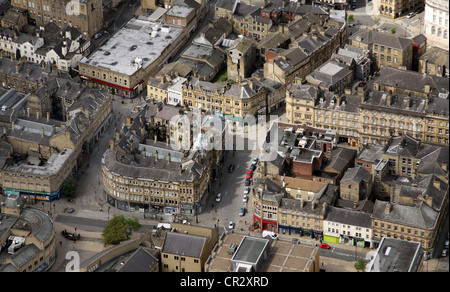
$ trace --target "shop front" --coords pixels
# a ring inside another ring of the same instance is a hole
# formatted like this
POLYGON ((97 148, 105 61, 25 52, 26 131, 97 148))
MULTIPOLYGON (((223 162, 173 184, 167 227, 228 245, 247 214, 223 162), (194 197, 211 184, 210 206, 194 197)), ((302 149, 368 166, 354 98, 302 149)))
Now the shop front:
POLYGON ((17 195, 21 196, 27 200, 28 201, 46 201, 51 202, 60 198, 60 189, 57 191, 50 193, 41 192, 37 192, 22 190, 3 188, 3 195, 7 196, 12 195, 17 195))

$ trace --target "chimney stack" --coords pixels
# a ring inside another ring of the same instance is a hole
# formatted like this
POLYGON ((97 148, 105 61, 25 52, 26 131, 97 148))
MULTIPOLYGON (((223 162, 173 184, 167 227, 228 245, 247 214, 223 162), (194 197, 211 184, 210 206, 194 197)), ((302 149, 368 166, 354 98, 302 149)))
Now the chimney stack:
POLYGON ((385 213, 388 214, 392 211, 392 206, 390 202, 389 201, 386 205, 385 209, 385 213))

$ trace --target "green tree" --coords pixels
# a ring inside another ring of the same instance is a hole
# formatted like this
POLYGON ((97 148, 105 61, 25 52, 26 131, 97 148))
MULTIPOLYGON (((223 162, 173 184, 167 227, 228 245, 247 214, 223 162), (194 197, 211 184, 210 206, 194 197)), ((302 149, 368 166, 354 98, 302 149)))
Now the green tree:
POLYGON ((396 32, 396 27, 391 27, 390 32, 392 33, 390 34, 395 34, 396 32))
POLYGON ((105 244, 117 244, 123 241, 130 239, 131 235, 132 235, 132 231, 136 231, 140 229, 141 225, 137 218, 131 219, 127 219, 122 215, 118 215, 120 216, 115 216, 109 221, 107 225, 104 229, 102 235, 104 239, 105 244))
POLYGON ((358 259, 355 264, 354 266, 356 270, 356 271, 360 272, 364 272, 366 269, 367 262, 363 259, 358 259))
POLYGON ((77 186, 74 178, 71 175, 65 182, 61 190, 63 195, 69 198, 72 198, 74 195, 76 191, 77 186))
POLYGON ((380 26, 380 18, 374 18, 373 21, 374 19, 374 24, 378 26, 379 24, 380 26))
POLYGON ((349 14, 348 18, 348 22, 354 22, 354 18, 353 14, 349 14))

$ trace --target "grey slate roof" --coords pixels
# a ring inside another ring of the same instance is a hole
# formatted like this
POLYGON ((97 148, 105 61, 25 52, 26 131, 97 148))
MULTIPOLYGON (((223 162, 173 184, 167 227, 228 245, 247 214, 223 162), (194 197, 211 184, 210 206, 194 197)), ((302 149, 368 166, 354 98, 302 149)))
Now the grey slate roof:
POLYGON ((332 206, 328 208, 325 220, 342 224, 349 225, 357 226, 367 228, 371 228, 371 214, 363 212, 348 209, 338 208, 332 206))
POLYGON ((166 234, 163 246, 161 252, 163 253, 176 254, 182 256, 197 258, 201 256, 202 251, 208 239, 205 237, 189 235, 190 234, 183 234, 174 232, 170 232, 166 234))
POLYGON ((418 204, 418 206, 408 206, 397 204, 391 203, 392 209, 388 214, 386 211, 386 206, 389 202, 376 200, 374 210, 371 218, 378 219, 390 222, 404 225, 422 229, 426 229, 431 230, 436 228, 436 224, 440 213, 436 211, 430 207, 423 201, 418 204))
POLYGON ((371 30, 361 29, 348 38, 352 40, 360 41, 366 44, 374 44, 383 45, 392 48, 403 50, 409 47, 413 42, 413 40, 407 38, 395 36, 389 33, 385 33, 371 30))
POLYGON ((370 172, 364 168, 359 166, 357 167, 349 168, 345 173, 341 180, 341 182, 349 180, 355 181, 359 183, 360 181, 368 182, 370 181, 372 176, 370 172))
POLYGON ((137 249, 124 265, 117 272, 147 272, 151 270, 154 266, 158 264, 158 259, 154 257, 154 251, 147 248, 141 246, 137 249))

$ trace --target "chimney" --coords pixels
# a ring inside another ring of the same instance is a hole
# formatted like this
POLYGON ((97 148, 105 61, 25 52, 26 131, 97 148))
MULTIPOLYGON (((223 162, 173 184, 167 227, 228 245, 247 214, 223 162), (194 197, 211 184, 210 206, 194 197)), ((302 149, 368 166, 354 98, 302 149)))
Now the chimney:
POLYGON ((172 154, 168 153, 168 161, 170 164, 171 160, 171 155, 172 154))
POLYGON ((40 112, 38 109, 36 112, 36 116, 39 120, 40 116, 40 112))
POLYGON ((390 202, 389 201, 386 205, 385 209, 385 213, 388 214, 392 211, 392 206, 390 202))
POLYGON ((157 134, 154 134, 154 141, 156 144, 157 140, 157 134))
POLYGON ((324 201, 322 208, 322 212, 323 216, 325 216, 328 209, 328 204, 325 202, 324 201))
POLYGON ((112 149, 114 148, 114 143, 115 145, 114 140, 115 139, 110 139, 109 144, 109 148, 112 149))
POLYGON ((179 173, 181 175, 183 170, 182 165, 180 162, 179 173))
POLYGON ((126 121, 126 125, 129 126, 130 126, 132 122, 132 118, 129 116, 127 116, 126 121))
POLYGON ((50 119, 50 112, 48 112, 46 113, 47 121, 51 120, 50 119))
POLYGON ((119 131, 116 130, 115 135, 115 141, 119 141, 120 139, 120 135, 119 131))
POLYGON ((440 181, 437 177, 433 176, 433 186, 439 190, 441 189, 441 186, 440 181))
POLYGON ((42 127, 41 130, 42 137, 46 136, 43 134, 45 134, 44 127, 42 127))
POLYGON ((387 98, 386 103, 387 105, 391 105, 392 99, 392 90, 389 90, 388 95, 387 93, 387 98))
POLYGON ((424 86, 424 93, 430 93, 431 91, 431 86, 427 84, 427 85, 424 86))
POLYGON ((159 161, 158 160, 158 151, 155 151, 155 162, 159 161))
POLYGON ((16 73, 19 73, 21 69, 22 65, 19 61, 15 66, 16 70, 16 73))

